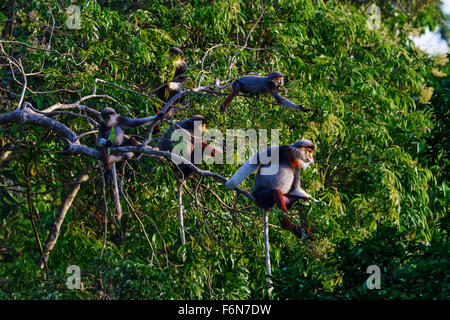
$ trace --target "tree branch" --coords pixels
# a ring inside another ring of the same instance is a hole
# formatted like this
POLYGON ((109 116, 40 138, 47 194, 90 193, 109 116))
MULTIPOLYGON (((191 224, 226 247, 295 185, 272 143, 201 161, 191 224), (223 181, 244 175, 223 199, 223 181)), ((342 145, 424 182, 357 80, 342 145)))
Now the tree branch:
POLYGON ((59 236, 61 230, 61 226, 65 218, 66 214, 70 208, 79 190, 82 183, 88 180, 89 176, 87 173, 84 173, 79 176, 75 185, 71 189, 64 200, 62 201, 55 219, 51 227, 50 232, 44 247, 42 259, 41 258, 39 266, 42 270, 47 263, 50 253, 53 249, 56 243, 59 236))

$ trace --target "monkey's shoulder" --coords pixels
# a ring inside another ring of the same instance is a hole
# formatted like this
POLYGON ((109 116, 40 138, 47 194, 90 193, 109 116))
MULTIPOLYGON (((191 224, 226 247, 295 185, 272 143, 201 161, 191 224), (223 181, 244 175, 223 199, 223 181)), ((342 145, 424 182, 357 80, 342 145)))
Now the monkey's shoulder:
POLYGON ((194 123, 192 121, 188 120, 183 120, 178 122, 177 121, 176 125, 171 126, 174 130, 182 128, 183 129, 189 130, 193 130, 194 128, 194 123))
POLYGON ((167 151, 172 149, 173 145, 177 142, 180 137, 179 135, 173 136, 174 132, 177 130, 183 130, 183 133, 187 132, 185 130, 189 131, 192 135, 194 128, 192 121, 187 120, 183 120, 183 121, 176 122, 175 124, 170 126, 166 132, 164 134, 161 140, 160 149, 164 151, 167 151), (173 141, 172 139, 173 138, 177 141, 173 141))
POLYGON ((258 154, 258 162, 260 162, 265 163, 264 158, 266 158, 270 159, 270 163, 277 163, 280 165, 290 165, 291 163, 292 158, 293 154, 290 146, 288 145, 282 145, 280 146, 268 148, 265 152, 258 154))

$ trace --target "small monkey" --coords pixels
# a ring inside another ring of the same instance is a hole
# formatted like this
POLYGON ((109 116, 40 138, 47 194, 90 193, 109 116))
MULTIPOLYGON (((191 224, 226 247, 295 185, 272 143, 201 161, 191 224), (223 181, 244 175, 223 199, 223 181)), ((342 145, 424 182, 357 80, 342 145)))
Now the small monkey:
POLYGON ((134 128, 144 125, 154 120, 157 116, 142 118, 137 118, 133 119, 120 116, 113 108, 109 108, 102 109, 101 114, 102 120, 99 125, 96 145, 102 153, 102 160, 104 164, 105 174, 105 179, 109 180, 111 173, 110 159, 109 152, 109 148, 121 146, 138 146, 139 144, 134 137, 126 138, 123 129, 134 128))
POLYGON ((172 97, 178 93, 178 92, 183 90, 183 85, 186 81, 186 77, 182 75, 188 70, 186 61, 185 61, 183 53, 181 49, 172 46, 169 50, 169 54, 167 58, 171 60, 175 59, 176 68, 174 76, 170 82, 165 84, 158 88, 156 94, 160 100, 165 102, 169 101, 172 97))
POLYGON ((220 110, 225 111, 227 107, 231 102, 235 96, 239 95, 239 92, 251 94, 266 92, 270 93, 278 104, 293 109, 298 109, 305 112, 311 111, 313 109, 308 109, 299 104, 296 104, 280 95, 278 88, 284 84, 284 76, 281 72, 275 71, 266 76, 253 76, 255 75, 244 76, 237 79, 232 83, 232 92, 226 100, 221 106, 220 110))
MULTIPOLYGON (((157 88, 155 93, 160 100, 167 103, 170 99, 174 97, 178 92, 184 90, 183 86, 186 81, 186 77, 182 75, 188 70, 188 67, 183 54, 182 50, 176 47, 170 47, 169 52, 167 59, 171 60, 175 59, 176 68, 174 76, 170 82, 164 84, 158 88, 157 88)), ((167 111, 164 116, 167 119, 171 119, 177 108, 177 106, 173 105, 167 111)), ((158 134, 161 132, 159 124, 154 129, 154 134, 158 134)), ((157 110, 157 114, 159 114, 160 110, 157 110)))
MULTIPOLYGON (((191 140, 187 144, 188 150, 187 154, 189 155, 187 160, 193 163, 194 153, 194 133, 196 125, 201 125, 201 129, 199 131, 202 135, 206 130, 207 121, 205 117, 201 115, 195 115, 186 120, 180 121, 170 127, 165 133, 161 141, 160 150, 164 151, 168 151, 172 152, 173 147, 180 142, 178 141, 172 141, 171 138, 174 131, 178 129, 185 129, 191 138, 191 140)), ((176 166, 180 169, 174 171, 178 174, 182 174, 182 179, 188 179, 192 177, 194 172, 191 168, 184 164, 180 164, 176 166)), ((204 141, 202 139, 202 153, 206 148, 210 148, 210 153, 213 157, 220 151, 210 146, 204 141)))

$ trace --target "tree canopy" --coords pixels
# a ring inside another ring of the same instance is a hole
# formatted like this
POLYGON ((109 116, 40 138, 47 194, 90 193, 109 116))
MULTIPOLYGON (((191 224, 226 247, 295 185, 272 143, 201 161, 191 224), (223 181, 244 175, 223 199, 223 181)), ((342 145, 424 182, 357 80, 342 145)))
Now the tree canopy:
MULTIPOLYGON (((110 188, 102 189, 102 168, 94 157, 63 153, 68 143, 54 130, 37 125, 8 122, 5 118, 22 102, 42 111, 58 104, 70 105, 95 92, 95 96, 77 104, 98 111, 110 106, 126 117, 145 117, 153 115, 164 105, 152 95, 153 88, 171 79, 176 69, 166 58, 170 46, 182 47, 188 66, 186 89, 211 86, 211 90, 188 93, 188 106, 175 113, 175 121, 186 119, 195 114, 204 114, 211 129, 280 129, 280 144, 289 144, 303 137, 317 144, 314 168, 302 172, 302 185, 325 205, 305 204, 293 219, 310 221, 315 240, 303 241, 277 227, 276 215, 271 213, 271 247, 274 287, 271 299, 449 298, 448 191, 448 107, 449 103, 448 60, 444 55, 431 57, 416 49, 408 37, 409 33, 438 25, 443 19, 437 1, 388 1, 375 1, 382 11, 380 30, 367 28, 367 1, 282 0, 278 1, 112 1, 77 1, 81 17, 80 28, 68 28, 68 3, 52 0, 11 0, 0 5, 1 40, 0 129, 0 299, 128 298, 169 299, 257 299, 269 297, 265 281, 262 213, 249 198, 225 189, 222 182, 211 176, 198 176, 187 184, 183 201, 185 211, 186 245, 180 246, 175 177, 165 159, 146 156, 117 164, 127 236, 118 238, 119 227, 114 222, 115 203, 110 188), (284 72, 288 96, 314 111, 307 113, 285 109, 265 97, 240 97, 235 99, 230 112, 218 111, 227 91, 213 91, 215 80, 233 79, 244 74, 266 75, 275 70, 284 72), (48 260, 48 280, 35 262, 41 258, 36 238, 47 239, 54 218, 78 181, 79 188, 61 227, 62 232, 48 260), (364 284, 368 265, 379 265, 386 286, 379 290, 368 290, 364 284), (66 289, 66 266, 78 264, 83 272, 82 290, 66 289)), ((95 148, 95 124, 87 120, 85 108, 48 115, 78 135, 93 131, 80 139, 81 144, 95 148)), ((203 164, 198 167, 228 178, 240 167, 236 164, 203 164)), ((161 136, 152 136, 149 147, 158 147, 161 136)), ((142 140, 146 134, 146 128, 131 131, 142 140)), ((247 179, 241 189, 252 191, 252 179, 247 179)))

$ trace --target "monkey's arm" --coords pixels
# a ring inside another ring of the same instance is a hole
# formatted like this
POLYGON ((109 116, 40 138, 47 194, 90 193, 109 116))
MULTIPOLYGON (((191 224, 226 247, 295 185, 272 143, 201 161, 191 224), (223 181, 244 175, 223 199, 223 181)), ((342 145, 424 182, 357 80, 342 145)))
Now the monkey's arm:
POLYGON ((311 111, 313 109, 310 109, 306 108, 299 104, 294 103, 288 99, 281 96, 279 92, 276 90, 271 90, 270 92, 273 97, 279 105, 285 106, 291 109, 298 109, 305 112, 311 111))
POLYGON ((236 171, 236 173, 225 183, 225 187, 230 190, 234 189, 244 180, 250 175, 258 169, 260 165, 256 160, 257 159, 257 155, 255 154, 236 171))
POLYGON ((304 198, 309 198, 309 196, 301 187, 301 182, 300 177, 301 167, 299 166, 294 169, 294 178, 291 189, 288 193, 290 195, 296 196, 304 198))
POLYGON ((214 157, 217 154, 222 154, 223 152, 221 150, 217 149, 214 147, 208 144, 207 142, 203 141, 202 142, 202 149, 205 153, 205 150, 209 156, 210 155, 214 157))
POLYGON ((289 191, 288 195, 292 195, 293 196, 302 198, 306 200, 312 200, 317 204, 322 204, 322 201, 320 201, 314 198, 301 188, 300 175, 301 168, 299 167, 296 171, 295 176, 294 174, 294 179, 291 191, 289 191))
POLYGON ((156 116, 141 118, 133 118, 133 119, 120 116, 119 119, 119 126, 122 128, 134 128, 145 125, 154 120, 158 117, 158 115, 154 115, 156 116))
POLYGON ((99 147, 111 147, 112 143, 112 142, 107 139, 107 137, 109 129, 104 123, 101 123, 98 129, 97 137, 96 141, 96 145, 99 147))
MULTIPOLYGON (((254 172, 259 169, 262 164, 267 164, 271 163, 272 158, 272 154, 274 154, 276 158, 280 153, 279 147, 273 147, 259 153, 252 155, 247 162, 244 163, 229 180, 225 183, 225 187, 230 190, 234 189, 244 180, 254 172)), ((279 159, 275 159, 276 161, 279 159)))

